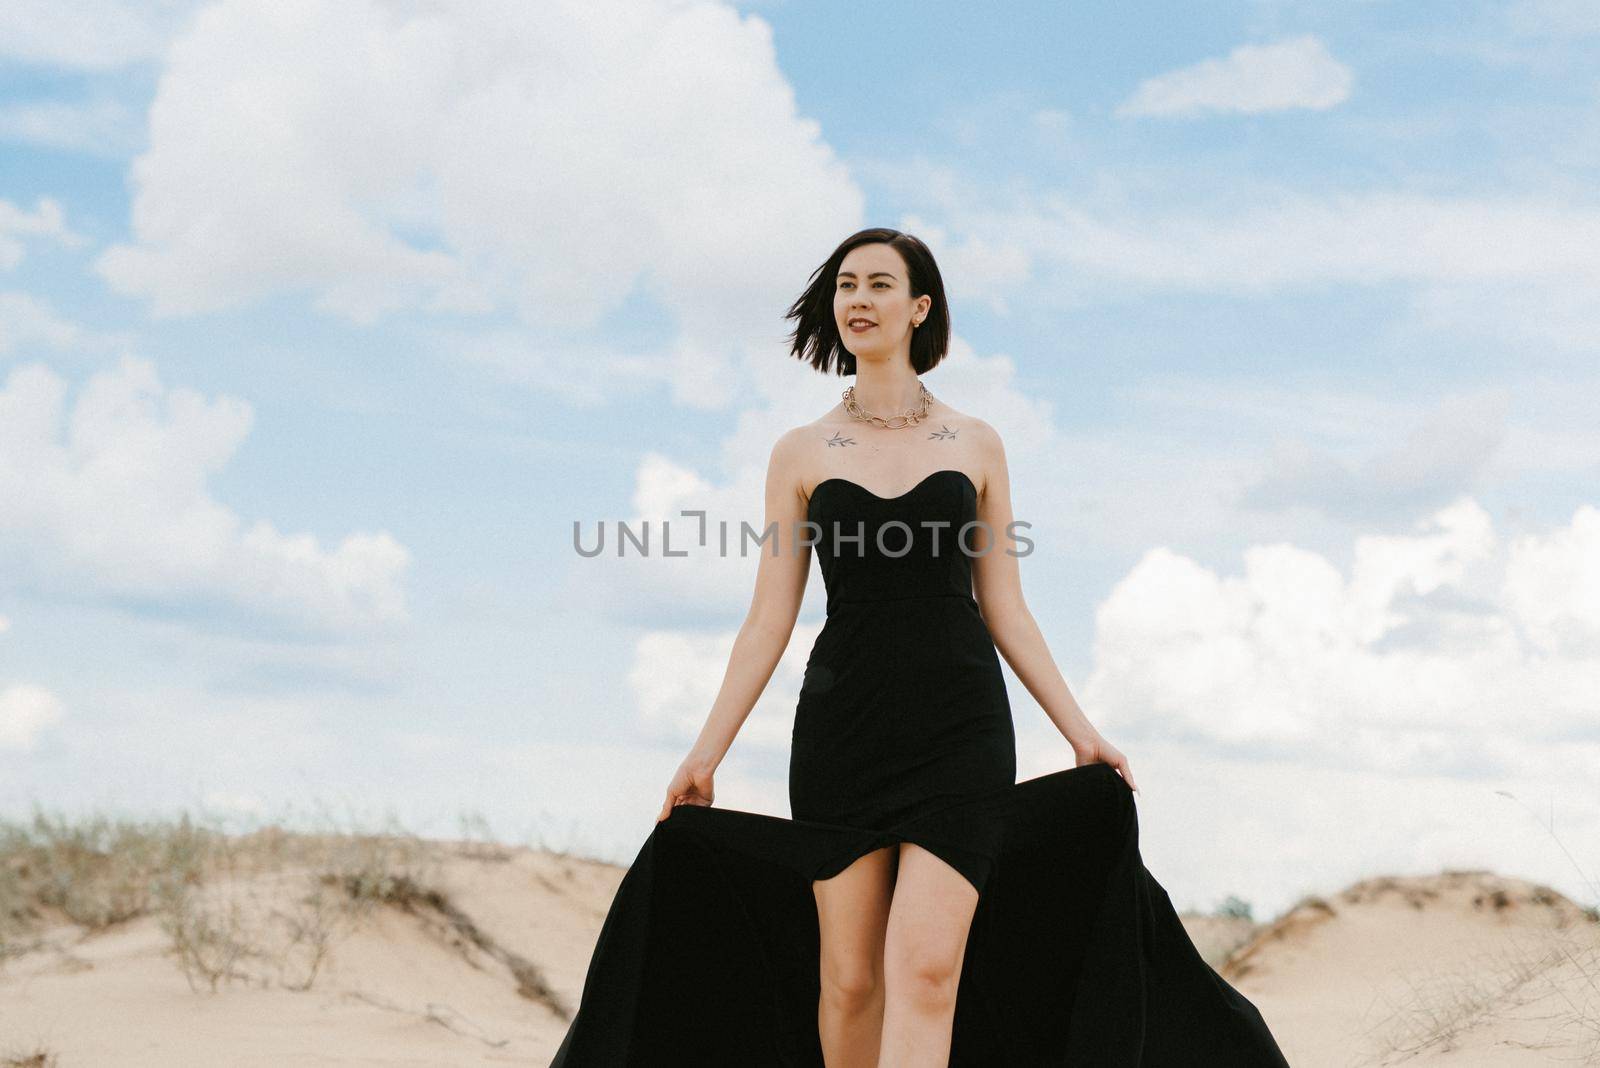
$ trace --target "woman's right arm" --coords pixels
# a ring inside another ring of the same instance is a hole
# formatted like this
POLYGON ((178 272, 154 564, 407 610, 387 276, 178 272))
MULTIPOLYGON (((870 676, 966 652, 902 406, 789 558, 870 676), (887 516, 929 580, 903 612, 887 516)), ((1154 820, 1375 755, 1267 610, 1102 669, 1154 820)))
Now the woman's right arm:
POLYGON ((733 645, 724 677, 702 730, 669 785, 658 821, 667 817, 675 803, 711 805, 713 797, 712 776, 765 687, 789 643, 805 589, 811 556, 810 544, 803 544, 806 501, 802 495, 798 459, 802 439, 798 428, 780 437, 769 457, 765 486, 765 519, 758 532, 770 535, 760 546, 752 601, 733 645))

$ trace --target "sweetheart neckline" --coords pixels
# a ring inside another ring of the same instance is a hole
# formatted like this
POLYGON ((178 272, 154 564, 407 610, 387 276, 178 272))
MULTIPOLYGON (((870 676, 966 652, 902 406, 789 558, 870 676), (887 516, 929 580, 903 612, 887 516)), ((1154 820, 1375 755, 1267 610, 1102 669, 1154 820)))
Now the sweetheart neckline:
POLYGON ((907 490, 900 494, 888 497, 880 495, 852 480, 839 476, 831 476, 819 482, 815 485, 807 502, 808 509, 821 487, 831 482, 839 482, 852 486, 878 501, 887 503, 900 500, 908 496, 937 476, 947 474, 955 474, 961 476, 976 492, 977 488, 971 477, 963 470, 954 468, 943 468, 929 473, 907 490))

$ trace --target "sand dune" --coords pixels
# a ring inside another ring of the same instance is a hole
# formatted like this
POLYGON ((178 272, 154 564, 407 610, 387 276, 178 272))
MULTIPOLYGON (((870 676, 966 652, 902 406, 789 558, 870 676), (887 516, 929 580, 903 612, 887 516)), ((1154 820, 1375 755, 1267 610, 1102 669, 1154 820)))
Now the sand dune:
POLYGON ((1600 926, 1593 915, 1550 889, 1476 870, 1421 877, 1367 879, 1329 898, 1309 898, 1263 929, 1228 957, 1218 970, 1258 1005, 1278 1036, 1287 1058, 1298 1068, 1436 1062, 1464 1066, 1600 1064, 1600 926))
MULTIPOLYGON (((296 836, 270 831, 208 846, 171 880, 105 855, 72 859, 77 898, 60 896, 61 856, 15 849, 8 853, 0 901, 9 917, 0 941, 0 1064, 106 1066, 383 1064, 397 1065, 544 1064, 552 1056, 578 998, 590 952, 622 868, 544 851, 471 843, 296 836)), ((1365 880, 1329 898, 1308 900, 1268 925, 1233 917, 1187 916, 1185 922, 1204 956, 1259 1005, 1296 1068, 1431 1061, 1460 1065, 1595 1064, 1600 1041, 1600 928, 1592 915, 1550 890, 1481 872, 1365 880)))

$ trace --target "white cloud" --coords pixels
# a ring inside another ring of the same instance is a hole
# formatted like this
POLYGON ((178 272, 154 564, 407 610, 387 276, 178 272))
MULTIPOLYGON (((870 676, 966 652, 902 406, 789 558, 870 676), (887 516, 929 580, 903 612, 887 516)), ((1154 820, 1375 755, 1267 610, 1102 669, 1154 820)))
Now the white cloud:
POLYGON ((1465 282, 1578 278, 1600 283, 1600 211, 1530 198, 1437 198, 1404 193, 1340 194, 1327 199, 1295 194, 1223 217, 1186 211, 1163 218, 1109 219, 1061 204, 1018 224, 1044 227, 1038 239, 1055 254, 1080 269, 1110 278, 1196 290, 1258 294, 1331 281, 1368 285, 1394 281, 1465 282))
POLYGON ((0 355, 4 355, 24 344, 37 341, 59 349, 75 345, 85 336, 83 330, 76 324, 59 317, 47 303, 25 293, 0 291, 0 355))
POLYGON ((1385 522, 1412 513, 1421 505, 1443 504, 1445 500, 1478 486, 1505 439, 1509 396, 1503 389, 1471 395, 1447 396, 1415 426, 1407 428, 1405 440, 1352 461, 1311 444, 1306 436, 1281 437, 1266 469, 1242 489, 1238 502, 1245 507, 1277 509, 1309 504, 1330 516, 1352 520, 1385 522))
POLYGON ((62 704, 57 696, 45 688, 26 684, 15 684, 0 690, 0 750, 30 751, 34 748, 43 732, 63 718, 62 704))
POLYGON ((94 70, 108 70, 157 57, 198 4, 193 0, 76 0, 68 5, 55 0, 9 0, 0 7, 0 56, 31 63, 94 70))
POLYGON ((81 101, 45 100, 0 105, 0 140, 9 140, 100 156, 119 157, 132 153, 140 143, 140 120, 124 103, 112 98, 81 101))
POLYGON ((1027 292, 1024 286, 1034 269, 1029 249, 1007 240, 993 241, 981 230, 970 231, 962 240, 955 240, 947 230, 932 220, 917 216, 909 216, 900 222, 901 229, 918 235, 936 256, 947 294, 961 294, 969 299, 985 303, 996 315, 1011 314, 1010 298, 1020 291, 1027 292))
POLYGON ((1600 345, 1600 300, 1595 299, 1600 283, 1600 270, 1593 264, 1577 267, 1567 277, 1552 274, 1481 281, 1472 280, 1429 285, 1418 291, 1411 301, 1411 317, 1416 326, 1472 340, 1490 337, 1537 351, 1591 353, 1600 345))
POLYGON ((340 630, 402 621, 407 616, 401 580, 411 555, 386 532, 349 534, 329 550, 308 534, 282 534, 264 519, 248 524, 208 494, 206 480, 225 465, 248 431, 253 417, 247 404, 224 396, 210 402, 191 389, 162 387, 150 362, 124 356, 114 369, 92 375, 68 410, 65 382, 42 364, 14 368, 0 390, 0 552, 6 582, 121 603, 223 606, 313 630, 340 630))
POLYGON ((668 338, 646 350, 631 350, 611 338, 577 339, 549 335, 523 327, 479 329, 442 329, 427 332, 430 347, 441 359, 469 364, 501 380, 543 392, 577 408, 598 409, 628 402, 639 394, 664 382, 671 383, 674 375, 674 354, 668 338))
MULTIPOLYGON (((730 659, 737 630, 701 635, 682 631, 649 631, 638 638, 628 680, 644 727, 665 738, 682 743, 692 742, 706 722, 730 659)), ((811 645, 821 628, 821 623, 798 624, 772 676, 737 736, 746 744, 771 750, 785 750, 789 743, 795 695, 799 691, 811 645)))
POLYGON ((1503 544, 1485 510, 1463 497, 1408 534, 1358 537, 1348 576, 1322 555, 1285 544, 1253 546, 1245 551, 1243 575, 1224 577, 1169 549, 1150 549, 1096 612, 1095 667, 1084 691, 1084 704, 1112 737, 1187 739, 1203 747, 1390 774, 1447 773, 1469 778, 1502 774, 1533 776, 1570 741, 1596 742, 1595 680, 1600 679, 1600 596, 1600 511, 1585 504, 1567 527, 1503 544))
POLYGON ((1351 70, 1332 56, 1316 36, 1305 35, 1262 45, 1241 45, 1219 60, 1213 58, 1145 80, 1114 112, 1120 116, 1157 115, 1192 115, 1206 111, 1252 114, 1301 108, 1326 111, 1348 99, 1354 79, 1351 70))
POLYGON ((48 237, 67 247, 78 247, 85 239, 67 228, 61 206, 53 197, 39 197, 32 212, 27 211, 8 200, 0 198, 0 270, 14 269, 23 260, 25 249, 23 238, 48 237))
POLYGON ((581 334, 639 295, 659 303, 676 322, 669 358, 676 399, 689 405, 721 406, 737 389, 716 363, 752 351, 771 358, 775 293, 788 294, 821 253, 816 234, 850 233, 862 213, 864 199, 811 120, 801 117, 777 62, 769 24, 721 4, 576 0, 532 6, 502 2, 420 9, 370 2, 226 0, 205 10, 171 49, 150 115, 149 148, 132 166, 134 243, 111 247, 97 265, 117 291, 149 297, 160 316, 226 309, 280 292, 308 292, 319 309, 364 322, 407 308, 472 313, 509 306, 550 345, 581 334))
MULTIPOLYGON (((63 719, 63 704, 56 695, 43 687, 26 684, 14 684, 0 688, 0 750, 32 751, 43 731, 63 719)), ((8 617, 0 616, 0 635, 4 635, 12 626, 8 617)))
MULTIPOLYGON (((1402 775, 1296 762, 1275 762, 1198 750, 1192 745, 1154 735, 1133 744, 1117 743, 1127 753, 1141 789, 1138 799, 1141 855, 1181 908, 1213 908, 1228 894, 1241 894, 1255 905, 1257 918, 1273 917, 1306 894, 1328 894, 1356 880, 1380 875, 1429 874, 1445 869, 1485 868, 1549 885, 1580 900, 1593 901, 1593 884, 1574 871, 1573 860, 1590 872, 1600 859, 1600 812, 1593 803, 1593 770, 1600 757, 1600 744, 1552 750, 1553 761, 1526 777, 1468 780, 1420 763, 1402 775), (1538 817, 1496 791, 1503 789, 1534 804, 1538 817), (1539 827, 1552 816, 1560 845, 1539 827)), ((1049 770, 1027 752, 1019 752, 1024 777, 1049 770)))
POLYGON ((1410 327, 1480 340, 1487 334, 1557 351, 1591 351, 1600 344, 1600 254, 1600 207, 1539 195, 1443 196, 1387 191, 1317 195, 1279 188, 1253 188, 1233 201, 1160 210, 1130 209, 1125 197, 1101 204, 1050 193, 997 208, 990 195, 953 174, 915 169, 908 177, 924 194, 933 191, 941 256, 961 278, 959 291, 1003 311, 1007 294, 1022 288, 1035 308, 1074 308, 1105 301, 1126 301, 1152 289, 1258 298, 1337 285, 1389 288, 1384 299, 1396 296, 1409 303, 1410 327))
MULTIPOLYGON (((0 357, 35 341, 59 349, 115 342, 116 336, 87 330, 57 314, 50 302, 26 292, 0 290, 0 357)), ((0 270, 16 269, 27 254, 27 241, 47 239, 67 248, 77 248, 87 243, 87 239, 69 228, 61 204, 54 197, 37 197, 33 210, 29 211, 6 199, 0 197, 0 270)), ((0 136, 4 135, 5 112, 0 110, 0 136)))
POLYGON ((1540 652, 1561 657, 1600 656, 1600 510, 1586 505, 1577 511, 1570 526, 1542 535, 1525 535, 1513 541, 1506 570, 1505 591, 1506 602, 1531 646, 1540 652))
MULTIPOLYGON (((1525 371, 1501 387, 1407 401, 1358 389, 1310 388, 1295 380, 1248 375, 1226 379, 1148 375, 1122 393, 1141 408, 1140 423, 1162 426, 1181 443, 1213 446, 1194 461, 1210 469, 1228 462, 1235 472, 1225 495, 1231 501, 1268 481, 1282 489, 1286 470, 1282 455, 1309 457, 1299 483, 1282 503, 1315 503, 1328 515, 1347 517, 1380 515, 1384 502, 1406 509, 1406 516, 1485 486, 1515 486, 1529 479, 1579 479, 1591 473, 1600 454, 1600 427, 1595 427, 1593 397, 1600 394, 1600 377, 1525 371), (1406 506, 1394 491, 1408 483, 1420 493, 1406 506), (1255 443, 1270 440, 1278 444, 1277 456, 1255 443), (1253 443, 1241 450, 1232 443, 1238 437, 1253 443), (1376 488, 1361 485, 1363 478, 1380 480, 1376 488), (1256 466, 1262 457, 1270 462, 1264 470, 1256 466)), ((1251 513, 1233 512, 1229 524, 1253 518, 1251 513)), ((1116 445, 1133 454, 1134 439, 1116 445)))

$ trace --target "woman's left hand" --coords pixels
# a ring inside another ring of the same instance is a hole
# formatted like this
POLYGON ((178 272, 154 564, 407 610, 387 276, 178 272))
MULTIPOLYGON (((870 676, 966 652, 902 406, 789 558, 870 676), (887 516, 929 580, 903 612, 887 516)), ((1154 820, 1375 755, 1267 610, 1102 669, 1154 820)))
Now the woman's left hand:
POLYGON ((1138 787, 1132 776, 1126 756, 1097 732, 1086 739, 1072 743, 1079 767, 1096 762, 1103 762, 1113 767, 1134 791, 1138 793, 1138 787))

